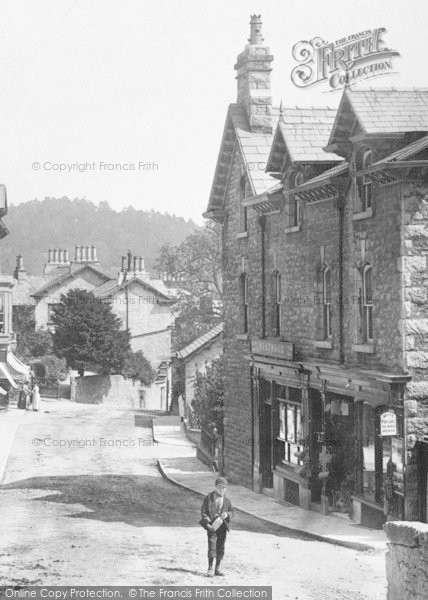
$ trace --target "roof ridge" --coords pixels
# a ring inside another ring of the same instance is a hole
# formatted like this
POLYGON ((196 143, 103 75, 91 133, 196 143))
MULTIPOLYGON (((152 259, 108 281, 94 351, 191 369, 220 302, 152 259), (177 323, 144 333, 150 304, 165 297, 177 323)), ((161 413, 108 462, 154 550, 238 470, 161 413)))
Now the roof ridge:
POLYGON ((353 94, 357 93, 378 92, 428 92, 428 87, 416 87, 400 88, 390 87, 388 88, 364 88, 356 89, 348 88, 347 92, 348 91, 353 94))

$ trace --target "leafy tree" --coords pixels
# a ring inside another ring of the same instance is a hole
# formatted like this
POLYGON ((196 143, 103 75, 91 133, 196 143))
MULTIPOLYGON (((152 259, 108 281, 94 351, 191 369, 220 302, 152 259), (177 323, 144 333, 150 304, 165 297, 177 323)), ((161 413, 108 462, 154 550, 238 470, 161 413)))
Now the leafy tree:
POLYGON ((174 335, 174 346, 179 348, 210 329, 222 319, 222 297, 221 230, 218 225, 207 222, 204 228, 196 233, 189 236, 178 246, 166 244, 160 247, 156 265, 158 270, 165 273, 171 278, 177 282, 178 294, 177 302, 174 308, 176 319, 174 335))
POLYGON ((223 434, 224 390, 224 355, 212 361, 211 365, 207 366, 205 373, 197 372, 194 387, 194 399, 192 402, 192 406, 195 412, 199 417, 201 425, 208 427, 215 424, 219 434, 223 434))
POLYGON ((14 307, 12 316, 13 322, 12 326, 17 339, 16 349, 16 353, 18 357, 25 361, 32 357, 40 357, 51 353, 53 346, 52 335, 48 330, 42 329, 36 330, 35 326, 34 307, 25 305, 14 307))
POLYGON ((121 320, 113 312, 110 306, 99 299, 91 292, 79 289, 73 289, 61 295, 60 302, 56 304, 52 312, 52 322, 55 328, 53 336, 54 350, 57 356, 65 358, 69 367, 77 370, 82 377, 85 370, 92 369, 106 374, 113 373, 121 373, 130 350, 129 332, 121 329, 121 320))
POLYGON ((129 352, 124 363, 122 370, 122 375, 127 378, 140 381, 145 386, 150 386, 154 381, 156 374, 150 363, 141 350, 134 352, 129 352))

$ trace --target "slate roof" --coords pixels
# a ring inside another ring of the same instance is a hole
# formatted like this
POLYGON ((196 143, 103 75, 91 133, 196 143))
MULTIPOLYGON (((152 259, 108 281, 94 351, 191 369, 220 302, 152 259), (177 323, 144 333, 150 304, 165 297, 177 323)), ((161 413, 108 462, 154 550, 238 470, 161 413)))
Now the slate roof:
POLYGON ((110 279, 112 277, 101 269, 91 264, 83 263, 72 263, 69 267, 65 268, 62 267, 55 270, 48 274, 49 279, 41 288, 34 291, 32 295, 39 297, 44 296, 51 288, 60 284, 71 276, 86 268, 92 269, 106 279, 110 279))
MULTIPOLYGON (((283 108, 283 116, 278 123, 278 127, 293 162, 312 162, 316 161, 327 162, 341 161, 342 158, 331 152, 326 152, 323 150, 329 138, 330 133, 334 123, 336 111, 329 108, 319 108, 315 107, 306 109, 296 107, 296 108, 283 108)), ((272 148, 273 153, 275 150, 275 143, 272 148)))
POLYGON ((30 299, 33 293, 48 281, 48 276, 41 276, 28 276, 24 279, 20 280, 15 280, 14 285, 12 288, 12 305, 17 306, 30 305, 35 303, 30 299))
MULTIPOLYGON (((230 106, 229 112, 237 137, 238 143, 240 147, 247 166, 247 171, 255 194, 259 194, 270 188, 274 182, 273 178, 268 174, 265 170, 271 147, 273 138, 272 134, 257 133, 249 131, 248 121, 244 109, 236 103, 230 106)), ((272 106, 272 126, 274 131, 279 118, 279 108, 272 106)))
POLYGON ((428 132, 428 89, 424 88, 402 89, 363 89, 353 90, 348 88, 343 93, 326 149, 336 149, 335 144, 346 141, 354 127, 355 121, 359 125, 361 133, 370 135, 412 132, 428 132), (348 119, 353 114, 354 120, 348 119))
POLYGON ((219 323, 214 327, 204 334, 200 336, 194 340, 189 344, 180 350, 176 354, 177 358, 187 358, 193 354, 207 344, 213 341, 215 338, 223 333, 223 323, 219 323))
MULTIPOLYGON (((231 149, 227 150, 226 142, 231 126, 235 134, 237 142, 245 162, 247 174, 252 187, 253 195, 257 196, 269 190, 275 183, 275 179, 265 170, 269 161, 274 138, 273 134, 269 134, 250 131, 247 117, 244 108, 238 104, 230 104, 209 201, 207 212, 221 207, 220 198, 224 196, 227 183, 226 177, 221 172, 221 159, 232 160, 231 149)), ((330 162, 343 159, 332 153, 326 153, 321 149, 326 145, 335 116, 335 110, 328 108, 305 108, 291 107, 282 109, 283 123, 280 124, 282 134, 290 146, 289 150, 294 160, 307 162, 316 161, 330 162)), ((275 133, 280 117, 280 107, 271 107, 272 129, 275 133)))
POLYGON ((428 131, 428 89, 421 88, 415 89, 389 89, 349 90, 345 92, 360 121, 366 133, 428 131))
POLYGON ((117 279, 111 280, 93 289, 92 291, 96 297, 104 298, 110 296, 133 282, 137 282, 157 295, 162 297, 165 301, 174 302, 174 301, 171 297, 167 295, 167 289, 161 291, 159 283, 164 283, 159 280, 152 280, 148 281, 141 279, 137 276, 130 279, 126 280, 120 284, 118 283, 117 279))

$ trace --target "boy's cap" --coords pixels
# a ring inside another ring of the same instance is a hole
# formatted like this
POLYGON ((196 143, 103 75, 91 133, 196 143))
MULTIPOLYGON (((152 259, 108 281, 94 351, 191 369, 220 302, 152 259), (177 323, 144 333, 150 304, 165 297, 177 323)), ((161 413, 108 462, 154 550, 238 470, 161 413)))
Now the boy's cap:
POLYGON ((227 480, 223 477, 218 477, 215 481, 215 485, 222 484, 226 486, 228 485, 228 484, 227 480))

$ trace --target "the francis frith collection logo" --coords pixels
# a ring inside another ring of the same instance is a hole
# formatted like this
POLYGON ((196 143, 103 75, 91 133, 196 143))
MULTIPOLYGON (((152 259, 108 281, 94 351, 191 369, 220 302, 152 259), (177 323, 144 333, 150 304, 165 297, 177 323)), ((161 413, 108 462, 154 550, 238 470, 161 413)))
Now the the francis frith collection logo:
POLYGON ((333 42, 326 42, 321 37, 316 37, 309 41, 301 41, 295 44, 292 50, 293 57, 299 64, 292 70, 291 79, 297 87, 305 88, 323 82, 327 82, 331 90, 340 89, 350 84, 370 78, 392 73, 393 69, 392 58, 401 55, 397 52, 386 47, 383 38, 386 28, 379 28, 350 35, 333 42))

